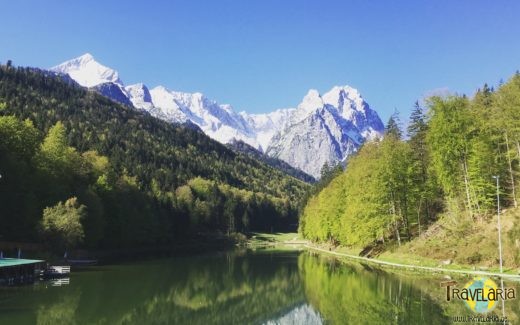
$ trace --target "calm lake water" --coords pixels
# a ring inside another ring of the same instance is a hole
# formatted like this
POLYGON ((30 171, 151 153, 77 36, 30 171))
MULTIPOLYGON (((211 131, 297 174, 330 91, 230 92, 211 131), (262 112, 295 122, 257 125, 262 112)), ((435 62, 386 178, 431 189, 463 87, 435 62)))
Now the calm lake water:
MULTIPOLYGON (((468 309, 463 301, 446 301, 446 289, 439 286, 444 276, 398 274, 361 264, 340 262, 332 258, 315 255, 308 252, 245 252, 236 251, 202 256, 172 258, 101 267, 73 273, 67 283, 41 282, 31 286, 0 288, 0 324, 254 324, 451 324, 454 316, 472 316, 477 315, 468 309)), ((505 302, 505 312, 512 324, 519 324, 520 303, 518 299, 505 302)), ((506 282, 506 286, 519 289, 518 283, 506 282)), ((503 315, 499 306, 490 314, 503 315)), ((471 278, 458 278, 459 283, 465 284, 471 278)))

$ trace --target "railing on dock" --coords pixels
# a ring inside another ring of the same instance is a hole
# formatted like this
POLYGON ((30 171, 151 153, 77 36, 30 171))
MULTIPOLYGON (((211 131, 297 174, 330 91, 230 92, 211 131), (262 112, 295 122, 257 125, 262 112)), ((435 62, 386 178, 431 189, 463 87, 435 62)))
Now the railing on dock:
POLYGON ((70 281, 70 278, 61 278, 59 279, 55 279, 50 281, 52 287, 53 286, 60 286, 69 285, 70 281))
POLYGON ((49 266, 47 271, 52 274, 57 274, 62 275, 69 274, 70 272, 70 266, 49 266))

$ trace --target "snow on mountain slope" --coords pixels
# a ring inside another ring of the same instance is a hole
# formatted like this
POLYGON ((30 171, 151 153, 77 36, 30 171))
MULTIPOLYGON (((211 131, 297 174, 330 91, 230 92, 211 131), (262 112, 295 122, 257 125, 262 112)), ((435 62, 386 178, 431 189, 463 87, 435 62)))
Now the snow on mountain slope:
POLYGON ((368 106, 357 89, 347 86, 340 87, 336 86, 322 96, 324 104, 327 104, 337 108, 338 114, 346 120, 351 121, 363 137, 369 139, 369 140, 381 135, 381 132, 385 129, 377 113, 368 106))
POLYGON ((363 142, 382 135, 384 127, 377 113, 371 109, 357 90, 349 86, 336 86, 322 96, 317 90, 311 89, 296 108, 281 109, 265 114, 249 114, 245 112, 236 113, 230 105, 223 105, 209 99, 202 94, 173 91, 162 86, 158 86, 150 90, 143 83, 125 86, 119 77, 118 72, 99 63, 88 53, 49 69, 54 72, 67 75, 82 86, 96 89, 100 93, 116 101, 148 112, 153 116, 172 123, 193 123, 209 136, 223 143, 240 140, 269 155, 283 160, 315 177, 319 177, 321 168, 325 162, 330 163, 344 162, 349 155, 356 151, 363 142))
POLYGON ((124 87, 125 90, 129 99, 132 103, 134 107, 141 109, 150 110, 154 107, 149 89, 142 83, 136 84, 124 87))
POLYGON ((256 148, 264 152, 270 144, 271 140, 279 131, 285 127, 295 109, 291 108, 289 109, 279 109, 273 112, 265 114, 248 114, 245 112, 240 112, 240 114, 249 125, 252 130, 256 135, 256 142, 260 145, 256 148))
POLYGON ((372 110, 360 95, 358 91, 348 86, 335 87, 322 96, 315 90, 309 91, 292 115, 289 122, 272 139, 266 153, 271 156, 281 159, 319 179, 322 166, 326 163, 330 164, 343 163, 349 155, 355 152, 364 141, 383 135, 384 127, 376 112, 372 110))
POLYGON ((214 101, 210 100, 200 93, 188 93, 172 91, 164 87, 160 86, 150 90, 152 101, 157 111, 151 113, 156 116, 171 122, 184 122, 189 120, 197 125, 209 136, 223 143, 227 143, 233 140, 241 140, 257 148, 259 145, 256 140, 255 134, 241 114, 235 113, 230 105, 221 105, 214 101))
POLYGON ((110 82, 118 84, 123 84, 119 78, 118 72, 99 63, 95 60, 91 54, 87 53, 79 57, 65 62, 49 69, 52 71, 67 74, 80 85, 86 87, 93 87, 100 84, 110 82))

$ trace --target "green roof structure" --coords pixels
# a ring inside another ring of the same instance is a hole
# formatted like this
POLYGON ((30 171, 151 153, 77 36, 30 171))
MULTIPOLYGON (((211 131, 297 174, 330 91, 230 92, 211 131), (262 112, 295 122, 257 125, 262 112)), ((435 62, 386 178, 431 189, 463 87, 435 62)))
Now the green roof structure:
POLYGON ((41 263, 46 262, 43 260, 35 260, 27 259, 7 258, 1 258, 0 261, 0 269, 6 267, 13 267, 23 265, 41 263))

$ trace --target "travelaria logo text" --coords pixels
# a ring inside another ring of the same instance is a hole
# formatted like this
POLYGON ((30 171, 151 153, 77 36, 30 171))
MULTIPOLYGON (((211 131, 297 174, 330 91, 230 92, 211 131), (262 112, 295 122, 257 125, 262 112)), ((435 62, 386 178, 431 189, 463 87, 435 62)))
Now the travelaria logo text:
POLYGON ((463 300, 466 304, 473 312, 482 313, 486 313, 491 311, 497 306, 497 301, 502 300, 504 301, 516 298, 516 293, 514 288, 500 288, 491 278, 479 277, 470 281, 462 288, 456 288, 457 281, 444 282, 440 285, 446 287, 446 297, 447 301, 456 300, 463 300))

